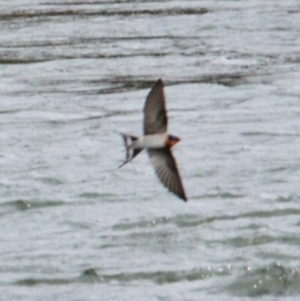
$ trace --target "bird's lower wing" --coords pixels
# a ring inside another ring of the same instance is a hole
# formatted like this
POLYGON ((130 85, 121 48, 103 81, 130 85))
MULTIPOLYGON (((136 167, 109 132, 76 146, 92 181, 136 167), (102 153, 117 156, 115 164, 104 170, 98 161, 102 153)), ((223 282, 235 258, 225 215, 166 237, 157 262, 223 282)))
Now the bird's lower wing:
POLYGON ((187 202, 187 197, 186 197, 184 189, 175 160, 170 149, 166 148, 161 149, 148 149, 148 153, 150 158, 150 161, 154 168, 158 177, 163 184, 173 193, 183 200, 187 202))

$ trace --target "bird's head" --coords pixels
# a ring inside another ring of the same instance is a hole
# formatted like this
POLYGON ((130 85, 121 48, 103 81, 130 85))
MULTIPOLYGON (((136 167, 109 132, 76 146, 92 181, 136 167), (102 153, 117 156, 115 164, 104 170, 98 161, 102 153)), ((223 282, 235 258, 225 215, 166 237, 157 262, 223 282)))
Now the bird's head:
POLYGON ((180 141, 180 138, 172 135, 168 135, 166 143, 166 147, 170 148, 172 147, 180 141))

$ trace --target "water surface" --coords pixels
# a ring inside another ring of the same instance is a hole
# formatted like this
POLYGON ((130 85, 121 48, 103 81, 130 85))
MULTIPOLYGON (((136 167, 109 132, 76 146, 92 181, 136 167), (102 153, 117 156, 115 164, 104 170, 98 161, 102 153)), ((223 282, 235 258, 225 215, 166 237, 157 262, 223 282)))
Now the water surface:
POLYGON ((257 296, 261 300, 299 300, 299 220, 300 136, 299 106, 300 87, 299 46, 300 30, 298 1, 106 1, 35 1, 1 1, 0 24, 0 142, 0 229, 0 291, 3 300, 249 300, 257 296), (170 131, 183 139, 174 151, 189 198, 187 205, 168 192, 157 180, 144 152, 122 169, 117 169, 124 158, 124 148, 118 132, 123 131, 138 135, 142 134, 142 110, 147 94, 158 77, 165 81, 170 131))

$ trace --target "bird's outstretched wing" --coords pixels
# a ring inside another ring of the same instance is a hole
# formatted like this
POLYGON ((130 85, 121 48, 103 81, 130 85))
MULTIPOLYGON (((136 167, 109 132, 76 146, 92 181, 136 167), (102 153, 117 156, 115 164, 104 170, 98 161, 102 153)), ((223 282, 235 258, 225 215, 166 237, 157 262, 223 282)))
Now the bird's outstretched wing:
POLYGON ((148 149, 148 152, 150 159, 151 164, 154 166, 156 173, 160 180, 164 185, 166 187, 173 193, 183 200, 187 202, 187 198, 181 180, 175 160, 170 149, 166 148, 161 149, 148 149))
POLYGON ((147 135, 162 133, 165 133, 167 130, 167 124, 168 122, 165 102, 165 98, 163 88, 164 87, 163 82, 160 78, 154 86, 148 95, 145 102, 144 111, 144 134, 147 135))

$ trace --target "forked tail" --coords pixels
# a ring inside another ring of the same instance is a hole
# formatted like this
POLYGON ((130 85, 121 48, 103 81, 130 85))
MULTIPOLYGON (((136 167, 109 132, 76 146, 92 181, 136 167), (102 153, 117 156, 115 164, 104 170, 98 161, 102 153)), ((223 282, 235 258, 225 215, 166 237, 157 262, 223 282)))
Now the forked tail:
POLYGON ((118 167, 120 168, 130 161, 142 151, 142 149, 135 149, 132 147, 132 143, 138 139, 138 137, 133 136, 122 133, 120 133, 122 136, 124 141, 126 152, 126 158, 123 164, 122 164, 118 167))

